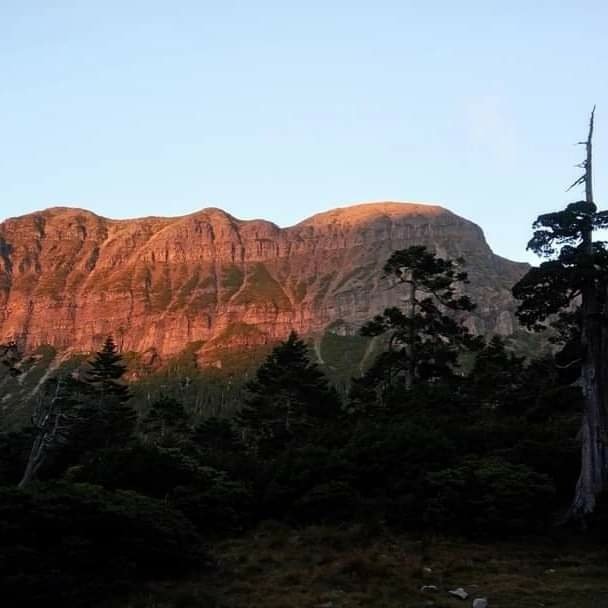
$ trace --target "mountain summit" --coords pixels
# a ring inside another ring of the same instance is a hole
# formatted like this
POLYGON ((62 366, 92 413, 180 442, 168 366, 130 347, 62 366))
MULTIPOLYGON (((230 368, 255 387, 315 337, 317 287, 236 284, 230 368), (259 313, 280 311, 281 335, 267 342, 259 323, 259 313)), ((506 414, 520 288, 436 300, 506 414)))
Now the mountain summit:
POLYGON ((329 326, 339 333, 354 333, 363 322, 390 305, 398 305, 404 294, 399 288, 391 288, 381 269, 392 251, 422 243, 443 257, 465 257, 471 282, 467 290, 479 306, 468 322, 475 331, 509 334, 514 328, 511 288, 528 266, 493 255, 479 227, 439 206, 414 203, 380 202, 337 208, 311 217, 286 229, 264 220, 240 220, 219 209, 209 208, 181 217, 149 217, 125 220, 108 219, 81 209, 57 207, 11 219, 0 223, 0 339, 15 338, 27 351, 47 343, 60 350, 89 352, 97 348, 107 334, 113 333, 123 350, 143 352, 153 348, 161 357, 176 354, 193 342, 201 343, 202 348, 256 344, 284 338, 292 328, 303 334, 325 331, 329 326))

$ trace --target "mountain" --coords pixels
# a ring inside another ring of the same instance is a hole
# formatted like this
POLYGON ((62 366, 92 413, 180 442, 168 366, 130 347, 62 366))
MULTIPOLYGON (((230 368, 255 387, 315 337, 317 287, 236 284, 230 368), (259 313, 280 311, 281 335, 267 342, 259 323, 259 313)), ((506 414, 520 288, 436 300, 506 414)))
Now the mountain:
POLYGON ((97 349, 106 335, 112 333, 125 351, 147 353, 148 359, 162 360, 190 348, 203 364, 215 362, 215 349, 258 345, 285 337, 292 328, 303 334, 319 334, 329 329, 341 335, 355 334, 360 325, 388 305, 398 305, 405 293, 383 276, 382 267, 392 251, 414 244, 425 244, 442 257, 464 257, 471 282, 467 290, 479 307, 467 321, 476 332, 509 334, 514 331, 514 303, 509 289, 524 273, 528 265, 507 260, 492 253, 479 226, 441 207, 421 204, 386 202, 349 206, 318 214, 286 229, 264 220, 240 220, 219 209, 210 208, 182 217, 149 217, 125 220, 108 219, 80 209, 57 207, 11 219, 0 223, 0 340, 14 338, 28 352, 47 344, 60 351, 87 352, 97 349))

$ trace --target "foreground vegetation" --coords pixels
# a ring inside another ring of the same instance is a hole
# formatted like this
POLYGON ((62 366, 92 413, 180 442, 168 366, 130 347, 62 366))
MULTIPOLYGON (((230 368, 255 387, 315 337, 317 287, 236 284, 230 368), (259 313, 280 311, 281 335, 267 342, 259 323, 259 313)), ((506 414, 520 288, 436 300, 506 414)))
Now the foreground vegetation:
POLYGON ((376 527, 357 525, 349 527, 314 526, 295 529, 268 521, 246 536, 217 543, 210 548, 216 562, 214 567, 181 580, 148 584, 136 593, 104 604, 104 608, 246 608, 252 606, 271 608, 349 607, 354 608, 420 608, 428 606, 447 608, 470 606, 474 598, 487 598, 490 607, 547 608, 601 607, 608 603, 608 568, 605 548, 560 536, 488 543, 432 537, 417 538, 376 527), (466 602, 450 595, 448 591, 463 587, 469 595, 466 602), (422 590, 424 586, 435 586, 438 590, 422 590))
MULTIPOLYGON (((510 552, 504 558, 507 573, 521 557, 505 540, 518 538, 529 555, 517 576, 519 590, 541 561, 532 556, 551 540, 529 540, 551 534, 555 518, 569 502, 579 467, 576 441, 581 395, 551 358, 528 363, 507 350, 500 338, 484 344, 427 302, 419 320, 432 327, 432 335, 404 333, 402 354, 388 349, 353 386, 345 403, 308 355, 307 345, 294 334, 273 350, 250 383, 237 416, 229 418, 208 417, 195 426, 180 401, 162 396, 139 418, 131 406, 129 388, 120 380, 126 369, 112 339, 79 374, 49 380, 30 428, 1 436, 0 559, 4 591, 17 599, 14 606, 35 606, 51 594, 63 606, 95 605, 111 596, 125 605, 158 606, 248 606, 254 600, 260 605, 419 605, 426 566, 437 575, 427 582, 440 588, 429 601, 448 606, 460 601, 445 595, 452 584, 486 592, 493 579, 493 597, 506 588, 501 570, 492 570, 486 557, 456 582, 450 564, 492 555, 489 542, 510 552), (458 373, 458 354, 465 348, 475 356, 467 374, 458 373), (415 366, 407 358, 409 339, 416 339, 415 366), (469 544, 436 538, 466 538, 469 544), (439 330, 447 337, 436 341, 439 330)), ((602 593, 588 560, 567 581, 561 577, 551 592, 574 598, 581 574, 580 592, 602 593)), ((608 534, 603 505, 588 523, 593 538, 603 542, 608 534)), ((384 318, 375 319, 366 331, 375 331, 384 319, 407 330, 407 319, 389 311, 384 318)), ((565 552, 590 553, 578 547, 565 552)))

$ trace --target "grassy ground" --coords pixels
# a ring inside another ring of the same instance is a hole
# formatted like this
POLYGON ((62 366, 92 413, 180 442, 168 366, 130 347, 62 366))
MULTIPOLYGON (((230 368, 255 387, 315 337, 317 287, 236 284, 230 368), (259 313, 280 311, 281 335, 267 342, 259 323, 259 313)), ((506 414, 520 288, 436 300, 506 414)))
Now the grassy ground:
POLYGON ((524 543, 502 543, 487 545, 438 539, 421 541, 355 526, 347 529, 316 527, 295 530, 275 524, 266 524, 244 538, 222 542, 211 547, 217 566, 212 571, 177 582, 149 585, 130 598, 109 604, 106 608, 373 608, 470 607, 475 597, 488 598, 490 608, 536 608, 549 607, 572 608, 608 608, 608 566, 606 550, 558 540, 529 540, 524 543), (462 586, 470 595, 466 601, 451 597, 446 591, 462 586), (420 591, 424 585, 436 585, 438 591, 420 591))

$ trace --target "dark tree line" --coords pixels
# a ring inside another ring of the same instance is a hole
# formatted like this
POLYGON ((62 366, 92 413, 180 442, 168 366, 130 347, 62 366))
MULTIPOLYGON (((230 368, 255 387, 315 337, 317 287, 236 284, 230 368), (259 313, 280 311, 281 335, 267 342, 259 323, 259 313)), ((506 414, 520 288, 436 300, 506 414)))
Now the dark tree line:
POLYGON ((467 332, 463 315, 474 306, 461 292, 466 280, 462 262, 450 262, 418 246, 394 254, 384 270, 398 282, 403 281, 413 294, 405 312, 390 308, 363 328, 363 333, 381 336, 387 347, 361 378, 354 379, 349 393, 342 400, 311 356, 308 345, 294 333, 274 348, 247 386, 240 411, 234 417, 208 417, 196 425, 180 401, 164 395, 138 415, 131 406, 129 387, 124 381, 125 363, 110 337, 88 365, 71 375, 58 375, 45 384, 29 430, 0 436, 0 497, 10 542, 0 553, 11 592, 18 591, 35 605, 53 589, 65 605, 81 605, 112 591, 107 581, 120 581, 124 585, 204 563, 206 539, 237 534, 271 517, 295 526, 314 523, 334 524, 359 520, 416 532, 453 533, 489 538, 543 531, 573 485, 576 474, 576 446, 563 438, 573 436, 577 402, 552 359, 529 363, 509 351, 503 339, 495 338, 486 343, 467 332), (48 562, 35 558, 49 542, 57 549, 48 562), (114 556, 104 561, 83 559, 78 548, 100 556, 114 556), (473 364, 463 368, 462 356, 473 357, 473 364), (28 550, 18 550, 18 537, 28 550))

